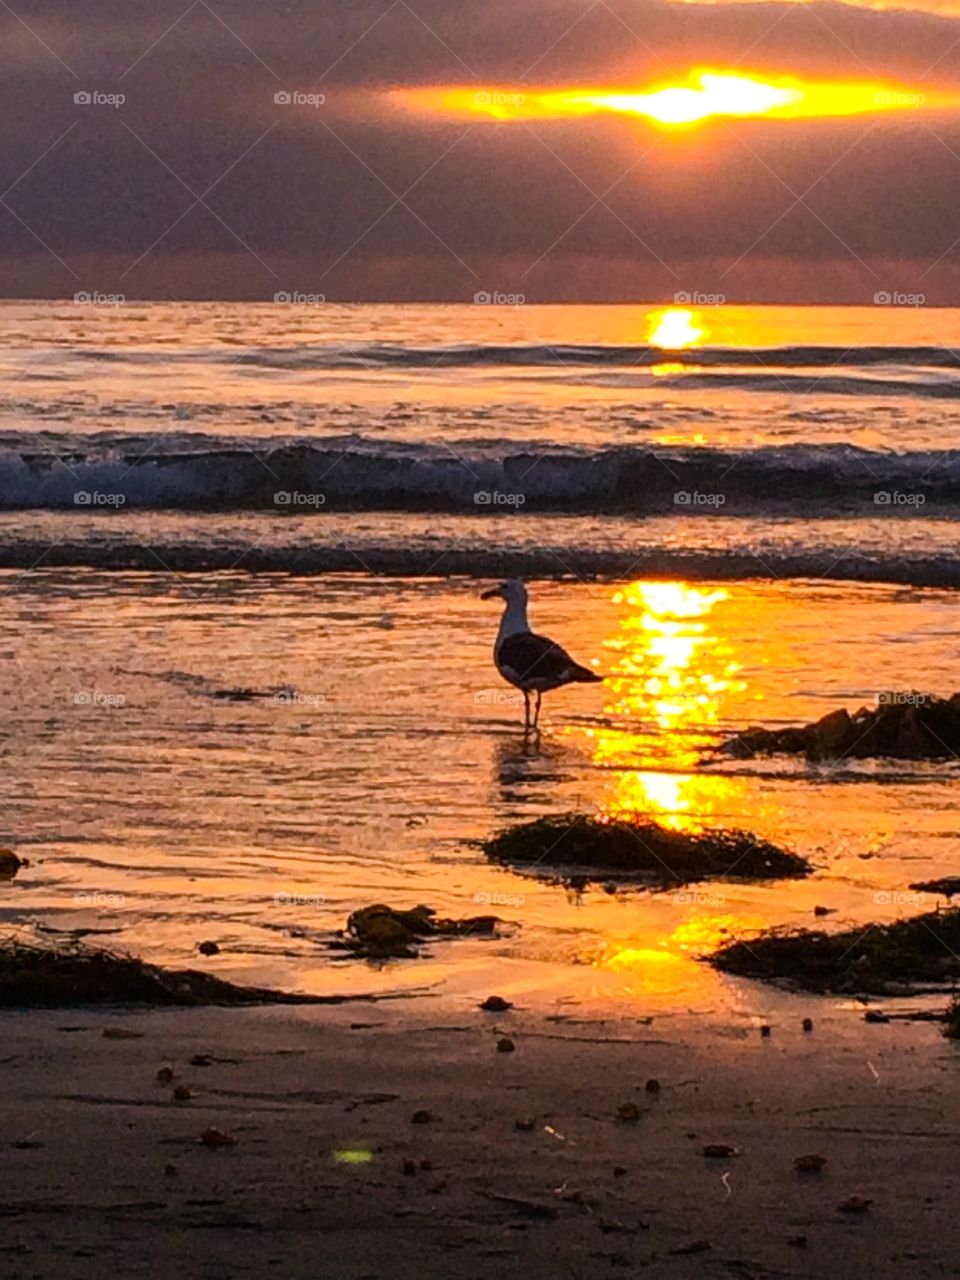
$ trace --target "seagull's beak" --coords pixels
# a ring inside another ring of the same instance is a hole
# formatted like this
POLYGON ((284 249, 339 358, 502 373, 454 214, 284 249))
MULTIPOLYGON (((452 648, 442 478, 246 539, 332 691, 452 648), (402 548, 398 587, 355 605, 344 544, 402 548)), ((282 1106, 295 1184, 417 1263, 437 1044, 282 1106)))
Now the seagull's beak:
POLYGON ((501 588, 496 587, 482 593, 480 599, 485 600, 500 597, 502 594, 501 588))

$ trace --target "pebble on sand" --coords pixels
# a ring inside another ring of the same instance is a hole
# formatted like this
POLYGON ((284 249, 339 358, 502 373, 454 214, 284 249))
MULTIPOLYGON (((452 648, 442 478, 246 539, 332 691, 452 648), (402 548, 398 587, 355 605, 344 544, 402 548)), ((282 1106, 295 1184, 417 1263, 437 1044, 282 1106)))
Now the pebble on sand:
POLYGON ((15 876, 22 866, 27 865, 13 850, 6 848, 0 848, 0 879, 11 879, 15 876))
POLYGON ((498 995, 491 995, 482 1002, 479 1007, 483 1010, 489 1012, 505 1012, 514 1007, 513 1004, 502 997, 498 995))
POLYGON ((202 1145, 213 1148, 229 1147, 237 1144, 237 1138, 230 1133, 215 1127, 211 1127, 203 1131, 199 1140, 202 1145))
POLYGON ((854 1214, 863 1214, 868 1212, 873 1202, 872 1199, 856 1195, 852 1195, 837 1206, 839 1212, 854 1214))

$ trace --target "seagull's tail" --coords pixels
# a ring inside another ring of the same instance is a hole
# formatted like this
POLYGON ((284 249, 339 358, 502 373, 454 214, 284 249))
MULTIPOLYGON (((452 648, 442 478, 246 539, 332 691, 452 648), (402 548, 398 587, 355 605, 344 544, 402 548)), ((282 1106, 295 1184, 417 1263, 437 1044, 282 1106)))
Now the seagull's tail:
POLYGON ((603 677, 591 670, 578 664, 573 667, 570 677, 572 682, 583 683, 595 683, 602 682, 603 677))

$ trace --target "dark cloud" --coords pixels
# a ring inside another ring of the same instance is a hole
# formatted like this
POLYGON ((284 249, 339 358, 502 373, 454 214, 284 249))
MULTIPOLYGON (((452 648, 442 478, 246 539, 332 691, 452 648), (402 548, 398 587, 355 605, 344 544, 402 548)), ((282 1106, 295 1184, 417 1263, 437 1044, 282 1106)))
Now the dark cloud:
POLYGON ((612 118, 508 125, 416 116, 393 105, 387 91, 403 85, 457 82, 638 83, 699 63, 819 75, 960 86, 960 21, 907 12, 878 13, 839 5, 694 5, 612 2, 603 5, 525 0, 465 6, 461 0, 289 1, 274 8, 249 0, 101 2, 79 16, 75 4, 24 0, 0 19, 5 74, 0 89, 0 257, 7 294, 64 294, 85 286, 150 296, 268 296, 293 286, 342 297, 464 297, 486 285, 519 288, 538 298, 650 296, 693 284, 744 296, 863 300, 874 287, 908 286, 923 276, 928 297, 952 302, 957 281, 951 229, 960 198, 960 120, 920 110, 891 117, 825 121, 713 123, 686 134, 664 134, 638 122, 612 118), (279 89, 326 95, 321 107, 276 104, 279 89), (125 95, 122 106, 74 104, 76 92, 125 95))

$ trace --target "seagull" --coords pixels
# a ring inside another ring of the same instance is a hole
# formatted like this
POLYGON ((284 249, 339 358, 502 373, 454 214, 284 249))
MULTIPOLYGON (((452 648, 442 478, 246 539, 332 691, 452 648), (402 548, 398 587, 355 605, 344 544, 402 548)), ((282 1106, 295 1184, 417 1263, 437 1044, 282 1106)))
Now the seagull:
POLYGON ((506 604, 494 648, 494 660, 498 670, 505 680, 523 691, 525 702, 525 730, 537 729, 543 693, 571 683, 594 683, 602 681, 602 677, 578 663, 556 642, 532 632, 527 617, 528 592, 523 582, 517 579, 508 579, 482 594, 481 599, 502 598, 506 604), (531 693, 536 694, 535 709, 531 722, 531 693))

